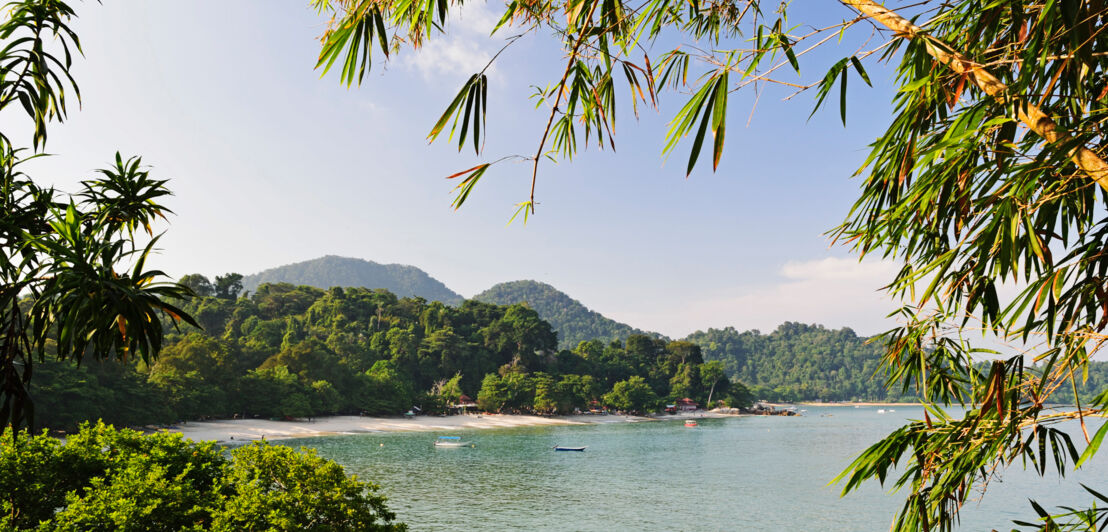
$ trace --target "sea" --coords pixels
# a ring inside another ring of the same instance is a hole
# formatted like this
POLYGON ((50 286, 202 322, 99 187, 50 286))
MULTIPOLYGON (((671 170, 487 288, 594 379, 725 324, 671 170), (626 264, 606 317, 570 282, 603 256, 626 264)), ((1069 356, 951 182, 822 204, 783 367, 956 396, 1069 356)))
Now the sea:
MULTIPOLYGON (((921 407, 810 407, 799 416, 751 416, 700 419, 697 427, 686 427, 681 420, 470 430, 435 433, 373 433, 286 440, 282 444, 309 447, 343 465, 349 473, 380 485, 390 507, 413 530, 499 530, 616 531, 652 530, 887 531, 905 496, 873 482, 843 497, 840 485, 831 482, 861 451, 908 420, 923 418, 921 407), (438 449, 432 445, 438 435, 459 436, 472 446, 438 449), (553 446, 588 446, 584 452, 555 452, 553 446)), ((1094 499, 1080 484, 1108 492, 1108 451, 1062 479, 1053 471, 1042 477, 1018 464, 997 474, 985 493, 976 492, 963 509, 957 531, 1015 530, 1014 520, 1035 520, 1029 497, 1050 510, 1059 505, 1091 506, 1094 499)), ((1079 442, 1079 427, 1075 424, 1067 427, 1079 442)), ((1099 421, 1088 424, 1092 435, 1099 421)))

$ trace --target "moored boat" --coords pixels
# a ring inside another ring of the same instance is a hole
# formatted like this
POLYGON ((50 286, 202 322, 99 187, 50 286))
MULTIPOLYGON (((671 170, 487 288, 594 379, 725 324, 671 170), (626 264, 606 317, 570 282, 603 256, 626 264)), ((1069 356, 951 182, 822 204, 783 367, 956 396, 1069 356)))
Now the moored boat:
POLYGON ((556 451, 569 451, 584 452, 587 446, 576 447, 562 446, 555 446, 552 448, 556 451))
POLYGON ((450 448, 475 446, 472 442, 464 441, 458 436, 439 436, 437 440, 433 443, 435 447, 445 447, 450 448))
POLYGON ((694 427, 698 426, 698 425, 697 421, 693 420, 688 420, 683 424, 687 427, 694 427))

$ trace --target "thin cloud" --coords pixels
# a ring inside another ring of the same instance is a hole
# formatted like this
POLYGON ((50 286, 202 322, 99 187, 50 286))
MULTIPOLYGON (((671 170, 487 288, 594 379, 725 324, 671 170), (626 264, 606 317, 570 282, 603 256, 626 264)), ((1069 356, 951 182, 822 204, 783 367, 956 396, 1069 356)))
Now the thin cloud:
POLYGON ((481 70, 488 62, 493 54, 476 40, 471 38, 462 37, 437 40, 433 39, 428 42, 406 60, 408 65, 418 71, 427 79, 436 78, 443 75, 448 75, 452 76, 473 74, 481 70))
POLYGON ((850 258, 843 258, 829 257, 824 259, 805 261, 789 261, 785 263, 780 272, 783 277, 796 280, 847 281, 871 281, 875 279, 885 279, 890 282, 899 268, 895 263, 889 261, 869 260, 860 261, 850 258))
POLYGON ((638 327, 662 332, 673 337, 682 337, 694 331, 731 326, 741 330, 758 329, 768 333, 785 321, 823 324, 832 328, 849 327, 866 336, 895 327, 895 322, 886 316, 898 306, 891 297, 880 289, 891 281, 898 270, 896 263, 874 260, 858 261, 854 259, 834 257, 816 260, 786 262, 779 270, 781 281, 763 285, 738 287, 725 296, 692 302, 679 308, 667 308, 649 312, 620 314, 617 318, 638 327))
POLYGON ((481 71, 492 57, 500 40, 489 36, 498 21, 497 16, 484 4, 467 4, 450 15, 447 26, 451 30, 444 34, 434 34, 419 49, 414 51, 404 62, 408 67, 419 71, 424 78, 429 79, 445 75, 453 76, 461 74, 469 75, 481 71))

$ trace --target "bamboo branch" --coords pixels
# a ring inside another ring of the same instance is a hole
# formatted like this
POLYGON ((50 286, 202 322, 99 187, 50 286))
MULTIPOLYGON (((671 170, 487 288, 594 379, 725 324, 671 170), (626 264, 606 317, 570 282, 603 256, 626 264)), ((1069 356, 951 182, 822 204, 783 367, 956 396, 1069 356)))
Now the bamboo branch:
MULTIPOLYGON (((1002 102, 1008 98, 1007 86, 983 67, 927 35, 923 29, 873 0, 840 0, 841 3, 854 9, 894 31, 901 37, 909 39, 919 38, 926 39, 926 49, 930 55, 959 74, 967 74, 980 89, 990 96, 1002 102)), ((1073 143, 1073 137, 1037 106, 1028 102, 1017 105, 1018 119, 1049 143, 1065 147, 1073 143)), ((1108 192, 1108 164, 1099 155, 1083 146, 1069 149, 1069 157, 1079 168, 1108 192)))
MULTIPOLYGON (((538 165, 555 116, 556 116, 562 96, 565 91, 565 86, 574 64, 577 60, 579 51, 587 36, 588 24, 581 28, 570 54, 565 70, 557 87, 556 97, 549 116, 548 121, 534 159, 530 192, 529 207, 532 214, 535 212, 534 197, 538 165)), ((590 22, 601 2, 601 0, 595 0, 585 20, 590 22)))

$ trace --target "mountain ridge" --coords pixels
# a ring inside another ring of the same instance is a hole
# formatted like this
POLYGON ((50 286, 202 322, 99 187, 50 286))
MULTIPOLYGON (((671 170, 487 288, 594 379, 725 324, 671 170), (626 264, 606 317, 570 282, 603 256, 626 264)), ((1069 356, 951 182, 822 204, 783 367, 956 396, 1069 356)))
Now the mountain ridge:
POLYGON ((563 348, 574 348, 579 342, 596 339, 607 340, 624 340, 628 335, 641 334, 658 338, 667 338, 659 333, 642 330, 614 320, 588 308, 577 300, 549 284, 533 280, 517 280, 499 283, 480 293, 474 295, 471 299, 493 304, 508 305, 519 303, 526 303, 554 328, 559 334, 559 345, 563 348))
POLYGON ((465 298, 418 267, 404 264, 384 264, 363 259, 330 255, 271 268, 244 277, 242 283, 245 290, 255 290, 259 284, 285 282, 298 285, 307 285, 325 289, 336 286, 349 287, 384 288, 400 297, 421 297, 430 301, 439 301, 452 305, 460 304, 465 298))

